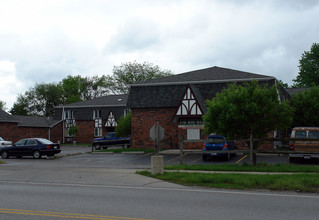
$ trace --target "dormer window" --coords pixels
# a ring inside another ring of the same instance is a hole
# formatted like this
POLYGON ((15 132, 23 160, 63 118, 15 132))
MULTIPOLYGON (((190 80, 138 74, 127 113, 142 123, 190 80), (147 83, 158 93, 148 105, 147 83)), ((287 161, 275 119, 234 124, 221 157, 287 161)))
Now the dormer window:
POLYGON ((64 119, 73 119, 73 111, 71 110, 66 110, 68 111, 64 111, 64 119))
POLYGON ((100 118, 101 118, 101 110, 94 110, 93 113, 93 119, 100 118))

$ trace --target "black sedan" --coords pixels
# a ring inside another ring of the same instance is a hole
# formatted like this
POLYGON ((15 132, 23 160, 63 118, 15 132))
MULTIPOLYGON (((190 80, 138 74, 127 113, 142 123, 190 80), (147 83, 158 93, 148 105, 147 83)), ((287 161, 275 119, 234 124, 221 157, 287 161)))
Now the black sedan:
POLYGON ((44 155, 49 156, 53 156, 61 152, 60 145, 43 138, 26 138, 28 139, 24 139, 20 140, 13 145, 1 149, 1 157, 5 159, 10 157, 11 156, 17 156, 15 157, 20 158, 23 156, 32 156, 37 159, 41 158, 44 155))

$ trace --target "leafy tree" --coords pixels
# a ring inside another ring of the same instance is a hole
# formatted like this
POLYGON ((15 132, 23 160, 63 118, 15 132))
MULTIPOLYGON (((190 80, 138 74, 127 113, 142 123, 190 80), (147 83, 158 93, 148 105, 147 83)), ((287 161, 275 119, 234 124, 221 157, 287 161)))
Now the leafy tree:
POLYGON ((78 132, 78 127, 76 125, 72 125, 69 127, 68 134, 70 136, 76 136, 78 132))
POLYGON ((149 80, 168 76, 172 75, 172 72, 168 70, 163 70, 158 66, 147 62, 141 63, 143 64, 139 63, 135 62, 132 62, 124 63, 119 66, 114 66, 113 71, 113 77, 109 78, 110 81, 109 81, 112 86, 112 92, 116 94, 128 94, 129 90, 129 85, 132 84, 149 80))
MULTIPOLYGON (((288 128, 292 121, 293 109, 285 102, 281 103, 278 99, 278 95, 276 86, 271 87, 267 85, 261 87, 256 80, 249 83, 244 83, 243 86, 236 84, 231 84, 214 98, 207 102, 207 113, 203 116, 205 133, 209 133, 214 132, 225 136, 231 139, 249 139, 251 135, 255 139, 259 139, 265 137, 268 132, 278 129, 288 128)), ((254 142, 253 147, 254 151, 258 148, 259 142, 254 142)), ((256 155, 254 154, 253 161, 254 166, 256 163, 256 155)))
POLYGON ((319 100, 319 86, 316 86, 316 87, 309 88, 311 89, 303 92, 300 92, 292 96, 292 97, 289 101, 294 110, 293 127, 299 126, 318 127, 319 127, 319 102, 316 100, 319 100))
POLYGON ((6 105, 6 102, 4 102, 0 100, 0 109, 4 111, 6 110, 6 106, 5 108, 6 105))
POLYGON ((115 127, 115 132, 116 132, 118 136, 123 137, 130 136, 131 134, 131 118, 132 114, 131 112, 125 116, 122 116, 118 121, 116 129, 115 127))
POLYGON ((289 88, 289 86, 286 82, 285 84, 282 80, 279 80, 279 83, 285 88, 289 88))
POLYGON ((305 51, 302 55, 301 59, 299 61, 299 75, 292 81, 296 82, 294 83, 294 87, 310 87, 314 85, 318 86, 319 84, 319 43, 314 43, 312 46, 310 51, 305 51))
POLYGON ((25 116, 29 115, 29 102, 26 96, 19 94, 17 100, 13 105, 9 112, 13 115, 21 115, 25 116))
POLYGON ((10 111, 11 114, 22 115, 46 116, 46 117, 54 115, 54 107, 62 103, 61 96, 62 98, 62 91, 60 86, 52 83, 46 84, 37 84, 32 88, 30 88, 28 92, 27 90, 24 95, 19 95, 17 100, 10 111))
POLYGON ((87 100, 88 100, 102 96, 107 94, 110 93, 110 83, 111 85, 109 78, 105 76, 100 77, 96 76, 90 77, 83 77, 79 75, 75 76, 69 76, 68 76, 60 82, 60 86, 62 87, 63 93, 63 103, 66 104, 87 100))

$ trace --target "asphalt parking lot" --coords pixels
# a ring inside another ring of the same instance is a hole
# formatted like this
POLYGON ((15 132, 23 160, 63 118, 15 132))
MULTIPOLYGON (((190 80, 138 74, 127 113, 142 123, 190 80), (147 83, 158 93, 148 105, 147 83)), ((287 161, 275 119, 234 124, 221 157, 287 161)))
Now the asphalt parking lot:
MULTIPOLYGON (((44 157, 38 162, 47 160, 54 161, 58 163, 59 161, 76 165, 77 164, 81 164, 93 167, 113 168, 134 169, 149 169, 151 166, 151 157, 155 153, 133 152, 120 153, 98 152, 90 152, 93 150, 89 147, 83 146, 62 146, 62 152, 53 158, 48 158, 44 157)), ((190 154, 186 152, 184 155, 182 160, 183 164, 239 164, 250 163, 249 156, 247 155, 238 154, 229 160, 225 160, 221 158, 215 158, 203 162, 201 154, 190 154)), ((288 155, 273 155, 261 154, 257 156, 257 163, 278 164, 285 164, 289 163, 288 155)), ((164 151, 160 153, 164 158, 164 165, 175 165, 180 164, 180 157, 177 151, 164 151)), ((1 159, 7 163, 18 163, 22 162, 35 161, 32 157, 24 157, 21 159, 17 159, 13 157, 7 160, 1 159)), ((313 164, 318 165, 318 162, 308 161, 304 162, 300 161, 295 164, 313 164)))

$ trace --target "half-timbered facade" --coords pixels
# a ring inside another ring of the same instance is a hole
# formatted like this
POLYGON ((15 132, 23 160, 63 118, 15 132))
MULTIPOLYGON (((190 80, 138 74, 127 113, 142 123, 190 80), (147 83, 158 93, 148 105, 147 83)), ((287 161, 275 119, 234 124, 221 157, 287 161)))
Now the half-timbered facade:
MULTIPOLYGON (((159 123, 164 129, 164 140, 162 141, 161 148, 172 149, 179 147, 179 136, 183 135, 183 139, 192 140, 204 139, 202 116, 206 113, 207 109, 205 101, 210 100, 225 88, 231 83, 241 83, 256 80, 261 84, 265 84, 272 85, 278 83, 274 77, 217 67, 214 67, 205 69, 193 71, 153 80, 147 81, 143 83, 131 85, 128 103, 128 107, 132 112, 132 135, 131 139, 133 148, 145 147, 154 148, 154 141, 149 137, 149 130, 155 123, 159 123)), ((195 143, 188 143, 183 147, 188 148, 201 148, 203 144, 199 142, 195 143)), ((285 89, 280 87, 279 98, 283 100, 289 96, 285 89)))
POLYGON ((65 143, 69 142, 76 141, 80 143, 91 143, 94 138, 104 136, 108 132, 113 132, 116 126, 117 126, 117 122, 120 117, 125 115, 128 111, 126 105, 127 99, 127 95, 110 95, 108 96, 100 97, 94 99, 70 104, 56 107, 55 110, 55 119, 62 118, 63 129, 63 133, 62 142, 65 143), (72 125, 77 126, 78 132, 76 135, 70 134, 69 130, 72 125))

